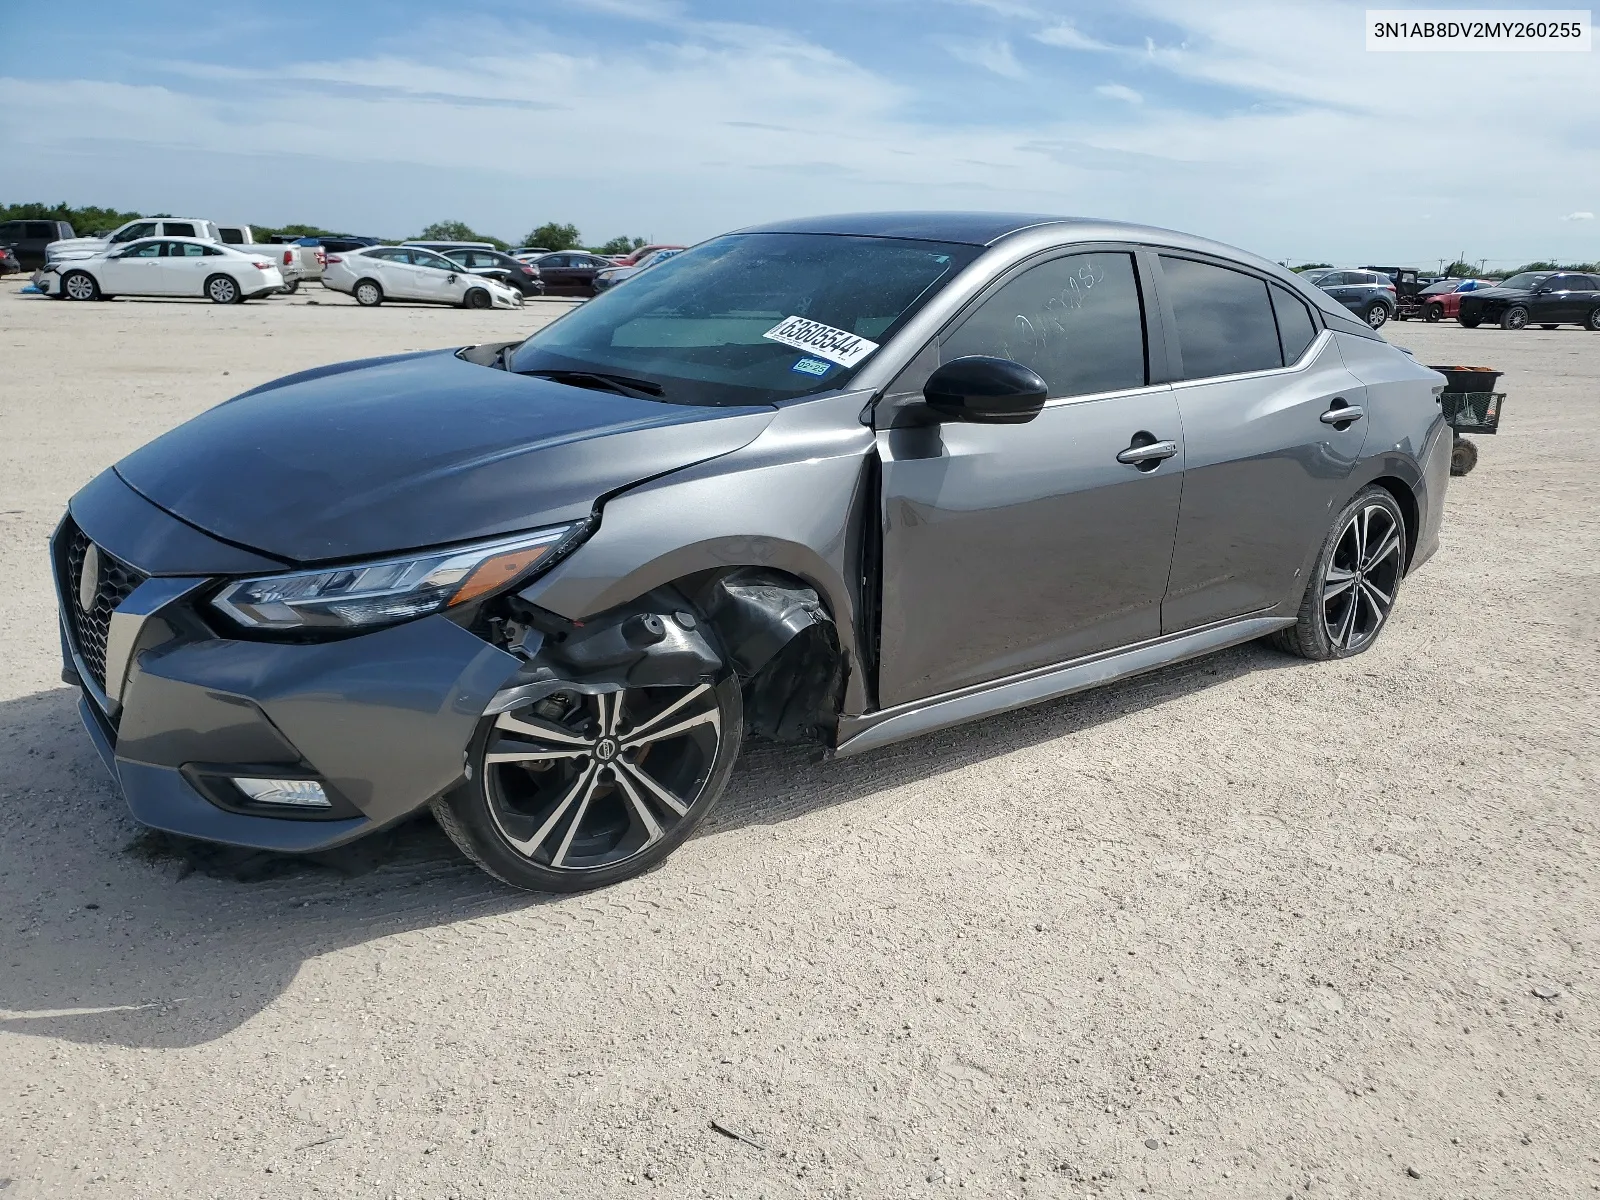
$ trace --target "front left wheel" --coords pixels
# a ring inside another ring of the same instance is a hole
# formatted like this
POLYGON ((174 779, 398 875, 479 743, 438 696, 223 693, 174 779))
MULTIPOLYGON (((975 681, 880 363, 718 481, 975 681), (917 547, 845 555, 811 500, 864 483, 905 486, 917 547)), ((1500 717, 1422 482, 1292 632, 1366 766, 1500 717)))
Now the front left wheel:
POLYGON ((465 783, 434 802, 433 813, 449 837, 473 861, 506 884, 529 890, 571 892, 609 885, 649 870, 679 846, 709 813, 727 784, 743 735, 741 696, 735 676, 719 681, 588 694, 570 690, 485 718, 469 752, 470 773, 465 783))

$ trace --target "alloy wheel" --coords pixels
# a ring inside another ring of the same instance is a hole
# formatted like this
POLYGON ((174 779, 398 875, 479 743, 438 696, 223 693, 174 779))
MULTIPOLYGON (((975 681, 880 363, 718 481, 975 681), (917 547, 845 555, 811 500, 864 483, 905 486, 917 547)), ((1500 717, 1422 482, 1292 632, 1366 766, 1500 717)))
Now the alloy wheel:
POLYGON ((229 277, 219 276, 211 280, 207 290, 209 298, 215 303, 224 304, 232 303, 236 300, 239 293, 238 285, 229 277))
POLYGON ((483 784, 491 819, 508 846, 534 864, 552 871, 581 872, 612 868, 648 851, 675 829, 707 794, 724 732, 716 688, 703 683, 690 686, 643 688, 592 695, 566 693, 497 716, 482 753, 483 784))
POLYGON ((1324 625, 1330 642, 1338 650, 1348 653, 1362 649, 1376 637, 1391 611, 1403 569, 1402 554, 1403 531, 1390 508, 1374 502, 1353 511, 1338 536, 1323 579, 1321 598, 1324 625))
POLYGON ((1368 309, 1367 320, 1370 327, 1376 329, 1385 324, 1388 318, 1388 311, 1382 304, 1375 304, 1368 309))
POLYGON ((86 274, 79 272, 68 276, 64 285, 64 289, 69 298, 79 301, 86 301, 94 298, 95 286, 93 279, 86 274))
POLYGON ((1600 306, 1589 313, 1586 324, 1588 329, 1592 331, 1600 331, 1600 306))
POLYGON ((1517 330, 1524 328, 1528 321, 1528 311, 1520 306, 1513 306, 1505 315, 1502 321, 1503 326, 1508 329, 1517 330))

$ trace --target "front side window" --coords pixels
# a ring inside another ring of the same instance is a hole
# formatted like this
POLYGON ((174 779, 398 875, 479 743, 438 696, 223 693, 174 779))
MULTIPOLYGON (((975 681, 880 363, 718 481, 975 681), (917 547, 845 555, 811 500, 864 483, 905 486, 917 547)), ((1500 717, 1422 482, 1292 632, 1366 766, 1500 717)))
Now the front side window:
POLYGON ((117 257, 132 259, 156 258, 162 256, 163 244, 159 241, 154 240, 137 244, 123 252, 117 257))
POLYGON ((445 258, 441 255, 425 250, 414 249, 410 252, 413 265, 453 272, 460 269, 459 264, 445 258))
POLYGON ((1287 364, 1295 364, 1317 335, 1317 329, 1305 304, 1282 287, 1275 284, 1269 287, 1273 310, 1277 323, 1283 361, 1287 364))
POLYGON ((510 369, 521 372, 603 372, 641 382, 662 400, 690 404, 760 404, 838 388, 904 323, 981 252, 981 247, 919 240, 826 234, 758 233, 729 235, 706 242, 638 275, 627 287, 608 290, 530 336, 511 356, 510 369))
POLYGON ((1140 294, 1131 254, 1121 253, 1083 253, 1052 260, 1025 270, 983 301, 940 346, 941 362, 970 355, 984 355, 1013 360, 1031 368, 1045 380, 1051 399, 1142 387, 1147 382, 1145 336, 1140 294))
POLYGON ((1509 289, 1524 290, 1533 290, 1550 278, 1550 273, 1534 272, 1525 272, 1506 279, 1498 286, 1509 289))
POLYGON ((24 236, 31 239, 49 239, 54 240, 56 236, 56 230, 54 224, 50 222, 29 222, 24 236))
POLYGON ((1182 363, 1183 378, 1192 379, 1264 370, 1284 365, 1267 285, 1263 280, 1237 271, 1200 261, 1162 255, 1163 286, 1173 308, 1182 363))
POLYGON ((155 222, 140 222, 124 229, 112 237, 110 241, 115 244, 120 244, 134 241, 154 234, 158 228, 155 222))

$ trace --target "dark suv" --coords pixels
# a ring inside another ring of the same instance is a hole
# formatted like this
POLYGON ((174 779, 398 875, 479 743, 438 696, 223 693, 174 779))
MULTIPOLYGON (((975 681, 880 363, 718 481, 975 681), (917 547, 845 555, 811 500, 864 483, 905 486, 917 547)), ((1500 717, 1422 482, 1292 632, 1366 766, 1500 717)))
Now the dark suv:
POLYGON ((1394 315, 1397 304, 1397 293, 1394 283, 1387 275, 1368 269, 1340 269, 1318 272, 1311 280, 1317 287, 1331 295, 1347 308, 1360 315, 1371 328, 1379 328, 1394 315))
POLYGON ((0 223, 0 246, 12 246, 22 269, 36 269, 45 265, 45 247, 52 242, 77 237, 70 223, 51 220, 14 220, 0 223))
POLYGON ((1524 272, 1507 279, 1497 286, 1476 291, 1462 298, 1458 318, 1463 327, 1474 328, 1486 320, 1498 321, 1503 329, 1519 329, 1531 323, 1552 330, 1562 324, 1576 324, 1600 332, 1600 279, 1588 274, 1568 271, 1545 272, 1524 272))

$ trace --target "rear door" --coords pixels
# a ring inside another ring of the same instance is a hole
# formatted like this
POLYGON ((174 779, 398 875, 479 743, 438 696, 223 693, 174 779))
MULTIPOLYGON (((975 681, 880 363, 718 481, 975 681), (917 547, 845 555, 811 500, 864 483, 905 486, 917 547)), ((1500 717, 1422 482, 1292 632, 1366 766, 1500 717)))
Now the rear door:
POLYGON ((194 242, 166 242, 166 255, 161 259, 169 295, 200 296, 204 293, 204 282, 214 270, 223 270, 222 264, 207 255, 207 246, 194 242))
POLYGON ((1168 252, 1158 256, 1162 313, 1177 336, 1168 340, 1187 458, 1172 572, 1162 610, 1162 633, 1172 633, 1275 607, 1303 589, 1308 554, 1319 545, 1365 440, 1368 424, 1361 412, 1366 389, 1346 368, 1331 334, 1324 332, 1309 307, 1282 285, 1221 262, 1168 252), (1354 419, 1336 420, 1334 414, 1347 407, 1354 419))
POLYGON ((579 289, 576 279, 577 273, 572 265, 572 255, 559 253, 546 256, 538 261, 537 265, 545 282, 547 292, 557 294, 569 294, 579 289))
POLYGON ((1057 255, 1015 271, 988 292, 898 380, 876 412, 883 495, 882 605, 879 699, 889 706, 1156 637, 1183 485, 1183 434, 1170 387, 1150 381, 1141 279, 1129 247, 1057 255), (934 365, 972 354, 1020 361, 1044 377, 1051 399, 1027 425, 928 423, 919 389, 934 365))
POLYGON ((1580 323, 1586 315, 1590 281, 1582 275, 1563 273, 1549 278, 1530 300, 1531 322, 1545 324, 1580 323))

